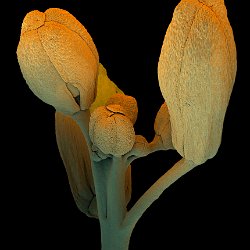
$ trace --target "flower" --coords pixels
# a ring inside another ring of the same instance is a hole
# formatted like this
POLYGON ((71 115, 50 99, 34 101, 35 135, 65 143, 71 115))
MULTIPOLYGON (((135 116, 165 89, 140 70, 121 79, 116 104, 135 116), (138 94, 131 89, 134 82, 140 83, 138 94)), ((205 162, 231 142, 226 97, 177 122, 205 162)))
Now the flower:
POLYGON ((124 108, 117 104, 112 104, 114 105, 101 106, 95 109, 91 115, 89 125, 89 130, 90 138, 94 145, 98 147, 103 153, 107 154, 111 154, 118 157, 123 155, 130 151, 134 145, 135 139, 135 132, 131 121, 125 114, 124 108))
POLYGON ((236 76, 236 48, 232 29, 228 20, 225 6, 223 0, 208 0, 204 1, 192 0, 182 0, 175 9, 172 20, 167 30, 161 50, 158 65, 158 72, 159 84, 161 91, 169 110, 172 133, 173 146, 183 157, 196 163, 200 164, 215 156, 221 143, 221 139, 224 119, 236 76))
POLYGON ((21 71, 25 80, 33 93, 46 103, 54 106, 56 110, 71 115, 81 110, 88 109, 94 100, 96 95, 96 84, 98 71, 99 61, 98 53, 91 37, 82 24, 72 15, 68 12, 64 10, 56 8, 49 8, 44 13, 37 10, 30 11, 24 18, 22 25, 20 38, 17 50, 17 56, 21 71))

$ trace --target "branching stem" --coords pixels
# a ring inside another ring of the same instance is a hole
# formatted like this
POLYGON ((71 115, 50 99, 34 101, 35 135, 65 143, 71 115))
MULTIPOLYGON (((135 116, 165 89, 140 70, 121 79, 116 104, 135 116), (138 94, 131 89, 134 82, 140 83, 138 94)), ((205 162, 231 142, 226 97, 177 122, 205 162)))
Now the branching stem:
POLYGON ((196 166, 192 161, 189 161, 183 158, 179 161, 169 170, 154 183, 140 198, 127 214, 123 224, 124 227, 130 227, 134 228, 137 222, 146 210, 163 192, 165 190, 173 183, 196 166))
POLYGON ((112 249, 117 250, 127 250, 129 245, 129 240, 132 232, 136 224, 148 207, 173 183, 196 166, 193 162, 185 159, 184 158, 179 161, 153 184, 141 197, 127 213, 125 193, 125 178, 127 167, 132 161, 140 157, 142 157, 159 150, 164 150, 171 149, 171 147, 167 148, 163 146, 160 136, 155 136, 154 140, 149 144, 144 137, 140 136, 133 149, 126 155, 119 157, 114 157, 105 159, 98 162, 93 161, 91 146, 92 144, 90 140, 88 128, 90 114, 89 111, 81 111, 76 114, 73 117, 80 127, 86 140, 92 163, 92 169, 95 187, 97 201, 98 215, 100 221, 102 240, 102 250, 108 250, 112 249))

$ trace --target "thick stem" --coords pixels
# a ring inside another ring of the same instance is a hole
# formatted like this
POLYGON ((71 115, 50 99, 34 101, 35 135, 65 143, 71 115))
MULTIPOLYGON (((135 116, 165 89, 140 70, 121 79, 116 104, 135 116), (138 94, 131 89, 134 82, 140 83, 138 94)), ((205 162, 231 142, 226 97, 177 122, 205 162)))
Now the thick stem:
POLYGON ((137 222, 146 210, 154 201, 158 199, 165 189, 167 188, 173 183, 196 166, 192 161, 187 160, 183 158, 179 161, 169 170, 154 183, 140 198, 127 214, 126 218, 125 218, 123 226, 125 227, 134 228, 137 222))
MULTIPOLYGON (((178 179, 192 169, 196 165, 191 161, 182 159, 178 162, 152 185, 142 196, 131 209, 127 213, 125 194, 125 177, 127 166, 127 158, 123 157, 113 157, 113 159, 107 159, 95 164, 92 158, 91 142, 88 131, 89 117, 89 111, 81 111, 73 116, 73 117, 80 127, 85 137, 91 158, 92 166, 92 170, 95 186, 99 220, 100 220, 101 234, 102 250, 128 250, 131 234, 137 222, 146 210, 162 193, 162 192, 178 179)), ((160 140, 155 140, 150 144, 145 143, 148 145, 144 154, 150 153, 160 149, 158 142, 160 140)))
POLYGON ((110 170, 108 178, 107 187, 107 216, 108 220, 110 220, 112 224, 118 226, 116 227, 120 227, 125 217, 127 211, 126 209, 125 188, 125 180, 127 167, 125 163, 121 157, 115 157, 115 155, 112 159, 112 163, 110 167, 110 170))
POLYGON ((91 159, 93 177, 94 179, 95 189, 97 202, 98 214, 101 230, 101 234, 102 250, 128 250, 130 237, 132 232, 130 228, 121 227, 126 214, 125 183, 125 179, 127 167, 123 157, 113 157, 112 159, 108 158, 99 162, 94 162, 92 156, 91 143, 88 131, 89 119, 89 111, 81 111, 73 116, 74 119, 80 127, 87 143, 91 159))
POLYGON ((99 219, 101 220, 105 220, 106 216, 106 181, 105 183, 106 178, 104 168, 103 169, 99 169, 99 167, 93 160, 91 146, 91 142, 89 134, 89 124, 90 114, 89 110, 81 110, 72 116, 72 117, 77 123, 81 129, 82 132, 85 138, 87 144, 90 157, 91 160, 92 170, 96 195, 98 214, 99 219))
POLYGON ((98 162, 92 161, 92 171, 94 180, 95 190, 97 201, 98 217, 100 221, 106 220, 107 218, 107 181, 109 169, 110 164, 105 160, 104 161, 98 162))
POLYGON ((127 211, 126 207, 125 188, 125 183, 126 173, 127 167, 123 158, 121 157, 113 157, 108 178, 107 187, 107 220, 101 223, 101 230, 102 250, 128 250, 130 238, 132 230, 129 228, 122 227, 123 221, 126 215, 127 211))
POLYGON ((102 250, 128 250, 129 248, 129 244, 132 231, 128 231, 122 230, 107 222, 108 223, 103 224, 101 228, 101 238, 102 250))

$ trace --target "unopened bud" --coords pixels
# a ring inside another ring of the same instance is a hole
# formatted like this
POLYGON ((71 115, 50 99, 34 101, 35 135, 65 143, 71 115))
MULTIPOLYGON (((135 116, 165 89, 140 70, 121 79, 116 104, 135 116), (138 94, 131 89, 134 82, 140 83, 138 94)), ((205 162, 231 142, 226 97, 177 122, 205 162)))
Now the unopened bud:
POLYGON ((227 108, 234 83, 236 74, 236 48, 232 30, 226 14, 226 9, 224 5, 224 1, 214 0, 206 1, 182 0, 175 9, 172 20, 167 30, 162 47, 158 65, 158 75, 160 88, 169 110, 171 124, 173 145, 180 154, 185 158, 199 164, 203 163, 208 159, 214 157, 217 152, 221 142, 222 131, 225 114, 227 108), (210 3, 214 3, 213 7, 210 3))
POLYGON ((133 146, 135 139, 135 133, 132 122, 126 116, 123 108, 119 105, 110 105, 106 106, 101 106, 95 109, 91 115, 90 119, 89 128, 89 132, 91 140, 103 153, 107 154, 111 154, 115 156, 120 156, 125 154, 131 150, 133 146))
POLYGON ((36 95, 44 102, 53 106, 59 111, 69 114, 73 114, 78 111, 88 109, 94 100, 96 93, 96 84, 99 62, 98 54, 95 45, 87 31, 79 21, 67 11, 56 8, 52 8, 47 10, 43 13, 37 10, 29 12, 24 18, 22 26, 20 40, 17 49, 17 56, 21 71, 25 80, 32 91, 36 95))

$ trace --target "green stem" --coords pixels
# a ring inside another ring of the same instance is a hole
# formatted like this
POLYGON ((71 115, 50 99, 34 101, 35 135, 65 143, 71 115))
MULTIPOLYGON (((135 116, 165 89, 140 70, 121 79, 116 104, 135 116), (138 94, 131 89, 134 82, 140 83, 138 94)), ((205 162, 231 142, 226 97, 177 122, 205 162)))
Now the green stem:
POLYGON ((110 170, 108 175, 107 188, 107 220, 101 223, 101 230, 102 250, 128 250, 130 237, 132 232, 129 228, 122 227, 123 221, 127 213, 126 204, 125 190, 126 174, 127 168, 126 163, 122 157, 114 157, 110 159, 110 170))
MULTIPOLYGON (((196 166, 194 163, 185 159, 182 159, 178 162, 152 185, 142 196, 131 209, 127 213, 125 194, 125 179, 128 162, 128 158, 124 157, 113 157, 112 159, 108 158, 97 163, 93 161, 90 139, 88 129, 90 115, 88 111, 81 111, 76 114, 73 117, 80 127, 85 137, 90 155, 96 194, 98 213, 101 229, 101 234, 102 250, 128 250, 130 237, 137 222, 146 210, 162 193, 162 192, 178 179, 196 166)), ((150 144, 146 143, 147 146, 146 151, 142 147, 142 154, 146 154, 154 152, 161 149, 161 144, 159 144, 159 138, 155 138, 150 144)), ((138 150, 134 152, 139 152, 136 157, 141 155, 140 145, 138 150)))
POLYGON ((107 218, 107 181, 109 169, 109 163, 108 165, 106 160, 100 162, 96 162, 92 161, 92 169, 94 181, 96 195, 97 201, 98 217, 100 221, 101 222, 106 220, 107 218))
POLYGON ((88 110, 81 110, 72 116, 72 117, 77 123, 81 129, 82 132, 85 138, 89 153, 91 161, 92 171, 93 176, 96 195, 98 214, 99 219, 101 220, 105 220, 107 211, 106 210, 106 181, 105 183, 106 178, 104 168, 100 169, 99 170, 99 165, 93 161, 91 146, 91 142, 89 134, 89 127, 90 111, 88 110))
POLYGON ((154 201, 158 199, 165 189, 169 187, 170 185, 176 181, 182 176, 188 172, 196 166, 193 162, 183 158, 179 161, 169 170, 154 183, 140 198, 127 214, 123 224, 124 227, 134 228, 134 227, 143 214, 146 210, 154 201))
POLYGON ((102 250, 128 250, 129 248, 129 244, 132 231, 124 230, 120 229, 122 228, 117 228, 112 224, 108 222, 107 222, 101 226, 101 240, 102 250))
POLYGON ((123 157, 113 157, 112 159, 108 158, 98 162, 93 161, 91 146, 91 142, 88 131, 89 119, 90 116, 89 111, 80 111, 73 116, 74 119, 80 127, 83 134, 86 140, 91 160, 93 177, 94 181, 97 202, 98 214, 101 230, 101 234, 102 250, 128 250, 130 236, 132 232, 129 228, 121 227, 126 214, 125 183, 125 179, 127 167, 123 157))
POLYGON ((126 213, 126 209, 125 188, 125 179, 127 167, 126 167, 122 158, 121 157, 117 157, 113 156, 111 167, 108 179, 107 188, 107 209, 108 209, 107 217, 112 223, 113 224, 118 226, 116 227, 120 227, 122 223, 126 213))

